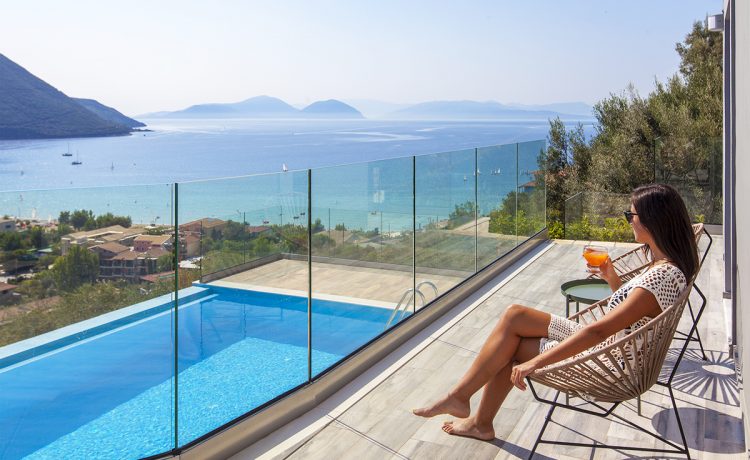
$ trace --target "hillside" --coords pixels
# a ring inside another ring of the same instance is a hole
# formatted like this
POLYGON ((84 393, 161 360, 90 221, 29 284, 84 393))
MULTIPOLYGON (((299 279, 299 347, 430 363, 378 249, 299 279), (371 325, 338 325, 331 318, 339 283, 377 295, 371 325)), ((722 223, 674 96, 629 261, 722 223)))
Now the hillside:
POLYGON ((93 99, 71 98, 104 120, 132 128, 143 127, 146 125, 134 119, 128 117, 113 108, 104 105, 93 99))
POLYGON ((129 134, 130 128, 124 125, 105 120, 4 56, 0 53, 0 139, 28 139, 107 136, 129 134))
POLYGON ((331 99, 324 101, 318 101, 311 104, 303 109, 302 112, 307 115, 322 118, 346 118, 351 119, 358 118, 360 119, 365 117, 358 110, 353 107, 338 100, 331 99))

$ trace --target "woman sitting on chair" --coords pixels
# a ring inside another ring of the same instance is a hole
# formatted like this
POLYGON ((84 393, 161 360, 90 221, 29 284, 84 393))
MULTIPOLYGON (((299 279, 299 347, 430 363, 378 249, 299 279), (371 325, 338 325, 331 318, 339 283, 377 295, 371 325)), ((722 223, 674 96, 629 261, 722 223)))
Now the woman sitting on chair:
POLYGON ((483 440, 494 439, 493 419, 513 386, 525 391, 525 377, 537 369, 607 345, 625 334, 642 326, 675 301, 696 273, 699 265, 695 240, 685 204, 673 187, 656 184, 639 187, 631 194, 631 207, 624 215, 632 227, 635 240, 648 246, 653 262, 643 273, 624 284, 615 273, 609 259, 600 267, 602 275, 614 292, 607 305, 607 312, 600 320, 586 326, 571 320, 521 305, 510 305, 500 319, 469 369, 448 394, 431 405, 413 411, 417 416, 430 417, 442 414, 449 414, 459 419, 443 423, 443 431, 453 435, 467 436, 483 440), (477 411, 471 414, 470 397, 484 386, 484 391, 477 411))

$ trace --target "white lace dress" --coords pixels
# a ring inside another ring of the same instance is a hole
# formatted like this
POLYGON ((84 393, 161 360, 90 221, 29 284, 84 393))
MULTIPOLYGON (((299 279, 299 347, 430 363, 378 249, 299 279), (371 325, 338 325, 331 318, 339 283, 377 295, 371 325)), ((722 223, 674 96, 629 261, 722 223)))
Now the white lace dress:
MULTIPOLYGON (((664 263, 655 266, 635 277, 620 287, 611 297, 607 306, 608 311, 622 303, 635 288, 644 288, 653 294, 662 310, 673 304, 687 285, 686 278, 680 269, 670 263, 664 263)), ((540 354, 554 347, 580 329, 583 325, 563 317, 552 315, 548 330, 548 337, 540 339, 540 354)), ((605 347, 626 334, 643 326, 652 318, 644 317, 625 329, 610 337, 606 340, 583 353, 605 347)))

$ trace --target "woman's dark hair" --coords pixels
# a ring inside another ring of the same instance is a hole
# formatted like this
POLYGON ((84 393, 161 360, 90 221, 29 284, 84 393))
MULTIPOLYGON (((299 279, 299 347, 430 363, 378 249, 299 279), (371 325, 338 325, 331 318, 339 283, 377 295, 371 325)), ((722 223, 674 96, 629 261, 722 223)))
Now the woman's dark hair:
POLYGON ((636 188, 631 195, 631 201, 639 218, 640 223, 646 228, 653 237, 656 245, 664 251, 667 256, 683 273, 687 279, 691 280, 697 274, 699 263, 695 238, 692 226, 685 204, 677 191, 669 185, 657 184, 651 184, 636 188))

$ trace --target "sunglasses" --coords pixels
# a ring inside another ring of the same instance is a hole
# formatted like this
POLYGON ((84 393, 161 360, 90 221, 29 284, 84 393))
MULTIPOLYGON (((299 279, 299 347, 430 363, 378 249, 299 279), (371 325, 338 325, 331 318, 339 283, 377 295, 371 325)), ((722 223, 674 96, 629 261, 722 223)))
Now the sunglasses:
POLYGON ((630 224, 633 220, 633 216, 638 215, 637 213, 632 212, 628 210, 624 211, 623 212, 623 213, 627 222, 630 224))

